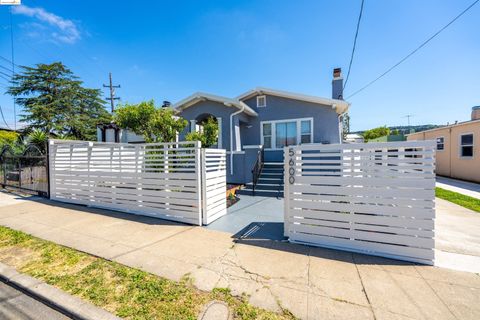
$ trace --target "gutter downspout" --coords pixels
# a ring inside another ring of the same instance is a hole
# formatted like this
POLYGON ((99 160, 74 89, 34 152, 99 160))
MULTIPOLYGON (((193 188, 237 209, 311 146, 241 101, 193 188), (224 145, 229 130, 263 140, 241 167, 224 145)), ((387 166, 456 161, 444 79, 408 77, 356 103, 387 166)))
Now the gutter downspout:
POLYGON ((233 125, 233 117, 238 114, 242 113, 244 111, 245 107, 243 104, 242 107, 239 111, 235 112, 230 115, 230 174, 233 175, 233 133, 232 129, 233 125))

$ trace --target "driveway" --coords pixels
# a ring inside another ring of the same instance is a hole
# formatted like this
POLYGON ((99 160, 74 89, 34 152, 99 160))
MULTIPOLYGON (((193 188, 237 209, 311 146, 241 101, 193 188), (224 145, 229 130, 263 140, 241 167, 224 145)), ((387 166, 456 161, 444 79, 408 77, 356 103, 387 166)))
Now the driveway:
MULTIPOLYGON (((211 290, 216 287, 229 287, 233 294, 247 293, 251 304, 276 311, 285 308, 301 319, 480 319, 480 278, 477 274, 415 264, 346 252, 293 244, 257 236, 258 230, 239 237, 227 232, 191 226, 150 218, 35 199, 19 201, 6 194, 0 193, 0 224, 32 234, 38 237, 93 254, 170 279, 177 280, 189 273, 198 289, 211 290)), ((236 209, 258 208, 270 202, 250 199, 236 209)), ((276 215, 268 214, 262 215, 263 221, 270 217, 272 223, 278 223, 276 215)), ((236 223, 238 229, 250 224, 250 220, 236 223)), ((272 209, 278 214, 280 208, 272 209)))

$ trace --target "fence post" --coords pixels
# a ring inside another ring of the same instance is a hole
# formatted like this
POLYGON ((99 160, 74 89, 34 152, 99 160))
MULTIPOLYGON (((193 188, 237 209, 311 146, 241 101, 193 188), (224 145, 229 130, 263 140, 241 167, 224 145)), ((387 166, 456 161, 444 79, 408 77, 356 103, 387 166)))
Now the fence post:
POLYGON ((207 200, 207 194, 206 173, 206 150, 204 147, 201 151, 201 186, 202 208, 202 221, 204 225, 208 224, 207 200))
POLYGON ((203 199, 205 198, 204 193, 204 189, 202 185, 202 172, 205 166, 202 155, 201 142, 195 140, 194 144, 195 160, 195 171, 197 179, 197 183, 198 199, 198 214, 199 214, 198 218, 198 223, 201 227, 204 213, 203 206, 203 199))
POLYGON ((290 197, 289 190, 289 167, 288 165, 290 157, 289 154, 289 147, 284 147, 284 236, 287 237, 289 236, 289 229, 290 223, 288 218, 289 214, 289 195, 290 197))
POLYGON ((51 199, 54 194, 55 187, 54 172, 55 168, 54 167, 54 162, 55 158, 54 154, 55 150, 54 140, 48 140, 48 161, 47 165, 48 171, 48 188, 49 198, 51 199))

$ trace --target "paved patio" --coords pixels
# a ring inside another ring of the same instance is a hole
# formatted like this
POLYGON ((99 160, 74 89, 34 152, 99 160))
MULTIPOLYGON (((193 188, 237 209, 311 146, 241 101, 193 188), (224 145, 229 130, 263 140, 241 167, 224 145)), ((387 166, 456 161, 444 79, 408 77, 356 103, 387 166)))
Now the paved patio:
MULTIPOLYGON (((292 244, 256 236, 258 229, 237 238, 231 233, 173 223, 161 220, 53 202, 46 200, 18 200, 8 194, 0 193, 0 224, 52 241, 178 281, 184 274, 190 274, 196 286, 208 291, 216 287, 230 287, 234 294, 248 293, 252 304, 272 310, 288 309, 301 319, 480 319, 480 278, 478 274, 420 265, 358 254, 292 244)), ((476 223, 480 216, 469 216, 470 220, 462 220, 464 212, 460 211, 457 222, 476 223)), ((456 253, 468 249, 452 246, 450 250, 456 253)), ((469 239, 474 247, 478 246, 477 238, 469 239)), ((252 207, 264 204, 251 202, 252 207)), ((468 253, 476 253, 470 247, 468 253)), ((242 228, 242 223, 238 223, 238 228, 242 228)))

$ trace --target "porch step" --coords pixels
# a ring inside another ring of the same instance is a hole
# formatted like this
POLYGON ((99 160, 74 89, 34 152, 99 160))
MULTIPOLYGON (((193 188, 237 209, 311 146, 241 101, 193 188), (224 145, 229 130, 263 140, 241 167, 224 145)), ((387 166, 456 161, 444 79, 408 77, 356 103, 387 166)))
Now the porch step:
POLYGON ((281 191, 267 190, 259 190, 257 187, 255 190, 255 194, 254 194, 252 189, 241 189, 236 191, 236 194, 243 195, 257 196, 270 197, 283 197, 283 187, 281 191))

